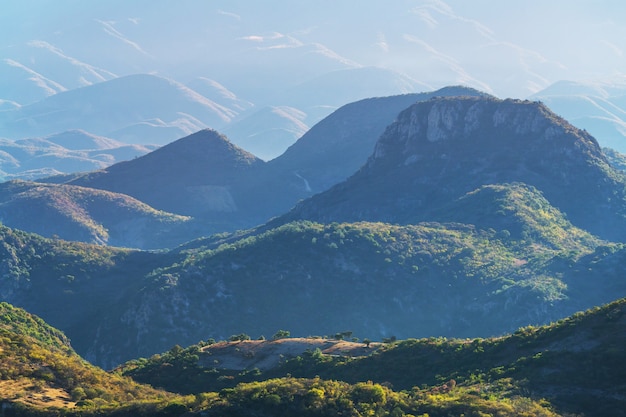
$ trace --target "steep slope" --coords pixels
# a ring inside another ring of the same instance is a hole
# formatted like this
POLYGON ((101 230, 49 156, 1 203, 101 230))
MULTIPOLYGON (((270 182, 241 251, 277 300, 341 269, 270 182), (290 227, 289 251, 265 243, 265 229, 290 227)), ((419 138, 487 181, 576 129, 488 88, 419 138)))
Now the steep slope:
POLYGON ((438 96, 484 96, 485 94, 469 88, 459 87, 447 87, 433 92, 366 99, 343 106, 315 125, 281 155, 267 163, 260 172, 246 180, 247 187, 246 193, 254 198, 255 212, 261 215, 256 223, 248 222, 249 227, 265 221, 272 217, 281 215, 293 207, 298 201, 323 191, 344 180, 357 171, 372 153, 378 139, 388 125, 394 122, 400 112, 416 102, 438 96))
POLYGON ((134 412, 138 415, 150 415, 165 407, 168 399, 175 399, 173 395, 134 382, 128 378, 107 373, 82 360, 73 350, 63 333, 45 323, 42 319, 2 301, 0 308, 0 352, 2 359, 0 366, 0 399, 3 415, 29 416, 33 415, 73 415, 72 410, 77 411, 76 415, 84 415, 96 408, 118 407, 130 413, 134 412))
POLYGON ((345 106, 314 127, 284 154, 266 164, 230 143, 221 135, 213 131, 201 131, 163 147, 151 155, 107 168, 100 172, 91 173, 70 183, 128 194, 156 208, 181 214, 202 217, 204 222, 211 225, 204 232, 220 232, 253 227, 287 211, 298 201, 342 181, 363 165, 372 151, 377 138, 387 125, 393 122, 400 111, 416 101, 436 96, 459 95, 484 95, 476 90, 459 87, 450 87, 430 93, 370 99, 345 106))
MULTIPOLYGON (((119 307, 129 295, 139 290, 143 285, 144 276, 152 270, 176 262, 176 256, 114 248, 53 239, 46 239, 36 235, 0 226, 0 299, 27 310, 43 318, 48 323, 68 334, 75 349, 84 357, 93 362, 95 354, 89 352, 91 342, 97 334, 99 321, 119 307)), ((100 355, 105 355, 110 346, 93 347, 98 350, 100 355)), ((117 363, 98 362, 112 367, 117 363)), ((125 349, 119 346, 114 350, 125 349)), ((136 355, 128 350, 131 356, 136 355)))
POLYGON ((220 127, 229 122, 236 113, 215 103, 177 82, 152 75, 139 74, 114 79, 85 87, 56 94, 41 101, 0 114, 2 125, 0 136, 14 139, 48 135, 72 129, 80 129, 117 139, 126 143, 166 143, 185 134, 189 134, 208 126, 220 127), (155 134, 147 136, 135 136, 128 128, 142 123, 151 126, 155 134), (165 137, 159 133, 160 129, 166 131, 165 137))
POLYGON ((363 168, 345 182, 300 204, 283 220, 304 219, 319 221, 353 221, 362 220, 410 223, 439 219, 439 209, 483 185, 520 182, 536 187, 550 203, 565 213, 574 224, 606 239, 626 240, 625 176, 609 166, 595 139, 559 118, 539 103, 488 98, 457 97, 453 98, 437 98, 418 103, 401 113, 396 122, 388 128, 378 142, 374 153, 363 168))
POLYGON ((176 213, 189 215, 212 216, 215 223, 237 220, 237 211, 248 209, 246 195, 236 188, 240 180, 251 175, 263 165, 263 161, 235 146, 219 133, 207 129, 178 140, 140 158, 114 165, 102 171, 87 174, 71 182, 73 184, 108 190, 130 195, 156 208, 176 213))
POLYGON ((0 184, 0 218, 5 225, 49 237, 59 237, 64 239, 92 243, 151 249, 176 245, 185 241, 179 236, 190 220, 186 217, 159 211, 126 195, 76 186, 38 183, 21 181, 11 181, 0 184))
POLYGON ((128 359, 167 350, 174 344, 189 344, 211 337, 218 339, 241 332, 271 335, 278 329, 289 329, 294 335, 331 334, 348 329, 364 337, 470 336, 499 334, 529 323, 544 323, 610 300, 626 291, 623 273, 626 250, 619 245, 605 243, 570 224, 536 189, 518 183, 479 188, 458 203, 467 221, 480 217, 481 208, 493 206, 495 220, 477 221, 476 225, 430 223, 402 226, 377 223, 333 224, 296 223, 268 230, 195 242, 175 251, 163 253, 143 253, 57 241, 50 241, 3 228, 3 299, 37 313, 69 334, 81 355, 108 368, 128 359))
POLYGON ((432 92, 365 99, 343 106, 315 125, 303 136, 280 156, 270 162, 267 167, 276 175, 282 175, 292 179, 294 185, 300 192, 300 198, 324 191, 347 178, 358 170, 372 153, 377 141, 387 126, 393 123, 400 112, 417 102, 440 96, 485 96, 485 94, 473 89, 462 87, 447 87, 432 92))

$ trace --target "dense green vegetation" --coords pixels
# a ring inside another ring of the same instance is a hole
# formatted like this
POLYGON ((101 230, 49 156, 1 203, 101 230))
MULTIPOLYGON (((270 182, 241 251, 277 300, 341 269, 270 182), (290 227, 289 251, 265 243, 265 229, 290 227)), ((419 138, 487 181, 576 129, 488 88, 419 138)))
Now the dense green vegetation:
MULTIPOLYGON (((496 415, 501 416, 556 416, 547 401, 535 400, 516 394, 514 380, 502 380, 492 384, 476 383, 462 385, 452 381, 436 386, 394 391, 389 385, 365 380, 353 383, 323 379, 318 377, 296 378, 288 376, 243 384, 216 392, 198 393, 190 396, 177 396, 134 383, 127 378, 105 372, 90 365, 74 354, 61 333, 51 328, 39 319, 5 303, 0 306, 6 322, 25 323, 30 325, 1 325, 0 352, 2 359, 2 373, 0 377, 0 400, 4 401, 3 415, 10 416, 180 416, 190 412, 213 416, 260 415, 311 416, 340 415, 403 416, 446 416, 450 414, 472 416, 496 415)), ((171 357, 188 355, 185 349, 178 348, 169 353, 171 357)))
MULTIPOLYGON (((604 242, 573 226, 536 191, 519 184, 484 188, 468 195, 463 204, 484 207, 488 201, 504 214, 494 215, 495 221, 482 227, 458 223, 425 223, 399 226, 386 223, 337 223, 325 224, 303 221, 266 229, 230 240, 228 236, 196 242, 182 250, 183 261, 169 267, 154 270, 150 276, 153 282, 142 291, 144 300, 160 299, 162 303, 151 308, 152 319, 162 323, 172 319, 180 328, 202 324, 193 335, 181 332, 178 342, 227 337, 238 332, 269 336, 278 328, 289 328, 295 336, 327 334, 349 328, 358 334, 380 339, 394 335, 401 338, 436 335, 466 337, 500 334, 524 325, 556 320, 580 309, 580 304, 571 304, 570 294, 581 290, 587 284, 577 278, 578 264, 593 254, 597 257, 621 251, 621 246, 604 242), (491 313, 507 305, 507 314, 491 313), (604 252, 595 252, 604 243, 604 252), (203 317, 212 317, 209 324, 203 317)), ((582 308, 610 301, 613 295, 605 298, 597 291, 588 293, 595 301, 582 308)), ((600 263, 587 267, 587 273, 594 273, 600 263)), ((609 272, 606 281, 617 272, 604 270, 598 274, 609 272)))
POLYGON ((626 284, 620 277, 626 250, 619 244, 604 242, 574 227, 533 188, 515 184, 484 187, 471 193, 458 202, 460 217, 441 211, 442 222, 400 226, 383 223, 337 223, 325 224, 303 221, 191 242, 175 251, 155 253, 118 249, 42 238, 4 227, 0 229, 3 299, 39 315, 71 336, 75 349, 92 362, 109 369, 126 360, 165 351, 175 344, 187 345, 210 338, 221 339, 240 333, 271 336, 280 328, 292 330, 292 335, 330 334, 347 329, 376 340, 388 337, 483 337, 510 332, 521 326, 556 320, 582 309, 610 301, 617 294, 623 294, 626 284), (483 220, 471 217, 485 206, 483 220))
POLYGON ((297 415, 321 415, 356 409, 362 413, 365 409, 355 399, 355 392, 365 388, 369 399, 378 398, 374 406, 370 400, 366 408, 378 416, 388 412, 437 415, 455 413, 469 415, 551 415, 552 412, 585 416, 625 415, 622 394, 626 388, 626 369, 617 365, 626 362, 626 298, 541 327, 527 326, 508 336, 485 339, 447 339, 443 338, 413 339, 389 343, 369 356, 350 358, 324 355, 315 350, 281 363, 277 367, 264 371, 254 369, 243 371, 206 367, 200 358, 210 352, 211 344, 204 343, 183 349, 178 347, 160 355, 127 363, 120 371, 139 380, 161 386, 163 382, 170 388, 189 393, 221 389, 220 402, 214 403, 211 412, 220 415, 217 410, 234 415, 243 415, 253 409, 261 409, 269 415, 280 405, 297 415))
POLYGON ((8 301, 46 319, 48 323, 62 329, 71 336, 74 348, 84 355, 88 345, 97 331, 97 321, 116 308, 117 304, 142 285, 142 278, 160 262, 171 263, 176 258, 171 255, 153 253, 44 238, 0 225, 0 299, 8 301))

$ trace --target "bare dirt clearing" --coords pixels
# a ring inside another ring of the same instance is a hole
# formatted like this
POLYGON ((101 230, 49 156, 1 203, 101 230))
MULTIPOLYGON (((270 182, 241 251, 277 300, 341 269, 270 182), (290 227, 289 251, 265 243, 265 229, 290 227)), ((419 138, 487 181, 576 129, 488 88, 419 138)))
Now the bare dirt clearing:
POLYGON ((212 367, 222 369, 241 370, 258 368, 260 370, 265 370, 273 368, 283 361, 299 356, 308 351, 320 350, 322 354, 351 357, 359 357, 371 355, 380 347, 382 343, 370 343, 369 347, 363 343, 351 342, 340 340, 305 338, 288 338, 269 341, 265 340, 250 340, 230 342, 221 342, 207 346, 202 349, 203 354, 200 360, 201 366, 212 367))

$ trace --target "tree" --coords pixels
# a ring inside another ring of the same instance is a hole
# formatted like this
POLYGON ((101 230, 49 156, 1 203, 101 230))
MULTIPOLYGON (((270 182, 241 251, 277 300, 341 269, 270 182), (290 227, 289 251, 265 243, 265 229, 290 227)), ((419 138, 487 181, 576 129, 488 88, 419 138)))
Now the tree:
POLYGON ((251 338, 247 334, 243 333, 236 335, 232 335, 229 339, 229 341, 239 341, 250 340, 251 338))
POLYGON ((272 340, 275 340, 282 339, 290 337, 290 332, 286 330, 279 330, 273 335, 272 340))

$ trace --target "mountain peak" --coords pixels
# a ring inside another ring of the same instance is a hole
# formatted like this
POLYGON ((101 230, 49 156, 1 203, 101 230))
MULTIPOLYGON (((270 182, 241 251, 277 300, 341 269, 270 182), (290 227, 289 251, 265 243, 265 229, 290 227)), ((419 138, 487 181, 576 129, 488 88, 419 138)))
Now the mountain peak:
POLYGON ((472 191, 488 184, 521 183, 536 187, 550 203, 566 214, 572 223, 607 239, 617 238, 626 232, 609 225, 609 220, 622 225, 625 210, 623 180, 608 164, 596 140, 585 131, 577 129, 553 113, 543 103, 519 100, 464 96, 460 97, 438 97, 416 103, 399 114, 396 122, 388 126, 377 142, 374 152, 363 167, 347 181, 298 205, 288 217, 321 221, 353 221, 360 220, 408 223, 437 220, 438 209, 451 204, 472 191), (581 201, 580 195, 586 195, 585 201, 581 201))
POLYGON ((554 157, 553 152, 562 153, 561 157, 567 159, 580 152, 595 159, 605 160, 596 140, 588 134, 575 128, 554 114, 543 103, 510 99, 502 100, 491 97, 464 97, 437 97, 416 104, 402 113, 395 124, 390 127, 377 144, 371 163, 387 156, 390 152, 399 151, 406 156, 404 163, 409 164, 416 162, 420 154, 437 152, 442 157, 441 151, 448 147, 463 148, 473 156, 481 150, 488 152, 495 150, 505 151, 520 148, 525 154, 536 153, 539 149, 550 150, 550 154, 545 156, 554 157))
POLYGON ((227 137, 212 129, 204 129, 162 147, 150 154, 144 156, 144 158, 154 158, 166 153, 170 157, 175 155, 195 159, 201 159, 205 162, 213 164, 222 164, 224 163, 249 165, 261 160, 252 154, 234 145, 227 137))
POLYGON ((113 165, 105 170, 87 174, 72 182, 73 184, 102 189, 130 195, 158 209, 179 213, 193 215, 206 212, 232 212, 238 209, 232 187, 247 172, 263 165, 264 161, 236 146, 223 135, 212 129, 205 129, 175 141, 141 157, 113 165))

